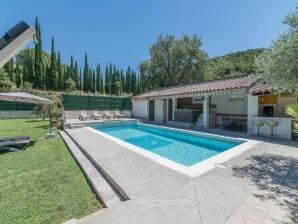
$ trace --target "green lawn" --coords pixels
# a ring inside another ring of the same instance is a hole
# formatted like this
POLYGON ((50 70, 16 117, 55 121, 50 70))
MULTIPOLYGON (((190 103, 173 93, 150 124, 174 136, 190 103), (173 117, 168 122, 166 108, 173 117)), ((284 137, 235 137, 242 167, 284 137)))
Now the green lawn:
POLYGON ((54 139, 44 140, 43 138, 48 131, 48 121, 34 120, 0 120, 0 136, 29 135, 33 143, 25 150, 20 152, 0 153, 0 223, 19 223, 26 224, 41 223, 45 224, 50 223, 60 223, 74 217, 78 218, 97 210, 102 207, 91 190, 83 174, 68 151, 59 135, 54 139))

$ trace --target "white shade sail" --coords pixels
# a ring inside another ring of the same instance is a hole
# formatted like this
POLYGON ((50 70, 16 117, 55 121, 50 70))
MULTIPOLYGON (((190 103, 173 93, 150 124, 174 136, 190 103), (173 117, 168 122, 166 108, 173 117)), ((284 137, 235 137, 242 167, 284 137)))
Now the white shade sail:
POLYGON ((54 104, 55 102, 51 100, 40 97, 29 93, 23 92, 10 92, 6 93, 0 93, 0 100, 14 102, 26 103, 39 104, 54 104))

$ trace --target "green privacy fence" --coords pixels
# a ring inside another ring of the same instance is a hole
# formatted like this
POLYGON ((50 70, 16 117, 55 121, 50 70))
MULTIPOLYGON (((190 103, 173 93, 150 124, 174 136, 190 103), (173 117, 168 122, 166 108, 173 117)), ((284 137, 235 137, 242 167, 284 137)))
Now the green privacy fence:
POLYGON ((4 101, 0 101, 0 111, 32 111, 33 109, 36 105, 32 104, 24 103, 20 103, 4 101))
POLYGON ((63 94, 62 97, 62 101, 65 110, 131 110, 131 101, 130 97, 123 97, 101 96, 85 96, 71 95, 67 95, 63 94))

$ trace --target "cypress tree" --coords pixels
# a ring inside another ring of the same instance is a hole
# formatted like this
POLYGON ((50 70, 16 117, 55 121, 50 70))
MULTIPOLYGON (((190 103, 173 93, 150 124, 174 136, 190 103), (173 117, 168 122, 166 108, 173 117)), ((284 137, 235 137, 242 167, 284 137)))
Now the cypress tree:
POLYGON ((137 89, 137 80, 136 73, 133 71, 131 74, 131 92, 134 94, 132 95, 136 95, 137 89))
POLYGON ((121 82, 122 92, 126 92, 126 84, 125 86, 126 82, 125 84, 125 79, 122 68, 120 71, 121 82))
POLYGON ((110 74, 112 74, 111 81, 111 90, 112 94, 116 94, 116 89, 115 84, 117 80, 118 82, 117 78, 117 74, 116 65, 114 64, 112 69, 112 73, 110 74))
POLYGON ((100 86, 100 93, 103 94, 104 94, 104 88, 103 77, 101 73, 100 86))
POLYGON ((25 82, 29 82, 29 72, 30 68, 29 59, 30 55, 29 54, 29 49, 26 49, 25 51, 25 55, 23 65, 23 85, 25 82))
POLYGON ((100 65, 98 65, 96 69, 96 91, 100 93, 101 93, 101 80, 102 78, 100 65))
POLYGON ((87 55, 85 52, 85 61, 84 65, 83 80, 83 90, 84 92, 88 92, 88 89, 89 85, 88 87, 89 75, 89 68, 87 55))
POLYGON ((74 71, 74 76, 75 88, 78 90, 80 90, 80 85, 79 74, 79 70, 77 61, 75 62, 74 71))
POLYGON ((17 60, 16 63, 15 79, 17 88, 20 88, 22 85, 22 80, 20 67, 19 62, 19 60, 17 60))
POLYGON ((68 78, 72 78, 70 79, 75 80, 75 76, 74 71, 75 70, 74 67, 74 61, 72 56, 71 55, 70 61, 69 76, 68 78))
POLYGON ((109 94, 112 95, 113 94, 112 87, 113 72, 113 68, 111 63, 110 62, 109 69, 109 78, 108 82, 109 90, 109 94))
POLYGON ((42 53, 42 44, 41 35, 40 24, 38 18, 36 17, 35 25, 36 35, 37 42, 35 44, 34 63, 34 75, 33 84, 33 88, 42 88, 43 86, 43 82, 42 84, 44 74, 43 70, 42 53))
POLYGON ((79 90, 82 91, 82 86, 83 88, 82 83, 82 73, 80 68, 79 75, 79 90))
POLYGON ((105 75, 105 94, 110 94, 109 89, 109 77, 108 66, 106 66, 105 75))
POLYGON ((126 72, 126 79, 125 77, 126 81, 126 93, 131 93, 131 69, 129 65, 126 72))
POLYGON ((58 80, 57 89, 61 91, 64 90, 65 87, 64 82, 64 78, 63 65, 62 67, 60 52, 58 52, 58 61, 57 65, 58 69, 58 80))
POLYGON ((13 58, 11 58, 4 66, 4 68, 6 71, 10 80, 10 81, 14 82, 15 81, 14 72, 14 68, 13 63, 14 65, 13 58))
POLYGON ((96 79, 95 70, 93 70, 92 73, 92 91, 94 94, 97 90, 96 85, 96 79))
POLYGON ((141 84, 140 80, 140 76, 138 76, 137 81, 137 87, 136 94, 140 94, 141 90, 140 82, 141 84))
POLYGON ((51 60, 49 72, 48 77, 49 80, 47 89, 54 90, 58 89, 57 88, 57 60, 56 55, 54 42, 54 38, 52 36, 51 47, 51 60))
POLYGON ((92 68, 89 69, 89 73, 88 88, 88 92, 93 92, 93 72, 92 68))

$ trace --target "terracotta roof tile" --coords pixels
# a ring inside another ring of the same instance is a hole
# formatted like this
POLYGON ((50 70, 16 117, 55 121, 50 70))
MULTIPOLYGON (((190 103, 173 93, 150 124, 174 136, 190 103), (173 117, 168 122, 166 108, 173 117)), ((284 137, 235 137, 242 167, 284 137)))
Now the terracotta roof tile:
POLYGON ((190 85, 178 86, 161 89, 150 91, 133 97, 133 99, 139 99, 151 97, 167 96, 178 95, 195 93, 208 92, 227 90, 246 88, 249 89, 254 83, 253 79, 248 75, 244 76, 240 76, 231 78, 229 78, 218 80, 208 81, 200 83, 190 85))
POLYGON ((273 90, 272 86, 271 86, 268 84, 264 82, 258 81, 260 82, 256 82, 249 90, 249 93, 256 93, 271 92, 273 90))

